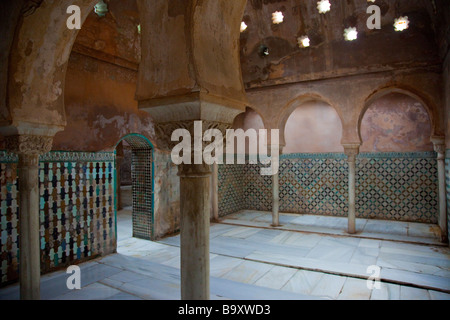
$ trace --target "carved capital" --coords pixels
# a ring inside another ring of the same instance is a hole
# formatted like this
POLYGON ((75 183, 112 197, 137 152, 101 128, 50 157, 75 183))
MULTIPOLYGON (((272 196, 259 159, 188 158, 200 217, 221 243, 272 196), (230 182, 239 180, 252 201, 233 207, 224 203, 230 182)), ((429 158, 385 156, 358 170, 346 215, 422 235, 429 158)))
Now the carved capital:
POLYGON ((344 147, 344 152, 348 158, 348 161, 351 162, 356 162, 356 158, 359 153, 360 147, 360 145, 356 144, 352 144, 350 145, 343 145, 344 147))
POLYGON ((16 135, 6 137, 6 149, 11 152, 21 155, 37 156, 42 155, 51 151, 53 139, 52 137, 43 136, 27 135, 16 135))
POLYGON ((445 155, 446 149, 445 144, 434 144, 434 149, 435 151, 438 155, 437 159, 439 160, 443 160, 445 159, 445 155))
MULTIPOLYGON (((190 134, 192 139, 194 138, 194 121, 188 120, 190 121, 177 121, 161 123, 157 123, 155 126, 155 130, 158 147, 160 149, 168 151, 172 150, 180 141, 171 141, 172 134, 175 130, 179 129, 183 129, 187 130, 190 134)), ((210 121, 202 121, 202 137, 206 130, 213 129, 218 129, 221 133, 224 138, 227 130, 232 128, 232 124, 210 121)))
POLYGON ((431 138, 431 141, 433 144, 435 152, 438 154, 438 160, 446 159, 445 158, 446 147, 445 144, 445 137, 437 136, 435 136, 431 138))

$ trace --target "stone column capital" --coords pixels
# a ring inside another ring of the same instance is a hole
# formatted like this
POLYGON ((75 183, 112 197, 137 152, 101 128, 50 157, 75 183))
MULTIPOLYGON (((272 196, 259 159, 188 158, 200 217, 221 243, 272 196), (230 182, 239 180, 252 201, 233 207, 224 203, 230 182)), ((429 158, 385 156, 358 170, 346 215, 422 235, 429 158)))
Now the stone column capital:
POLYGON ((345 156, 346 155, 348 157, 348 161, 353 162, 357 161, 356 160, 356 156, 359 154, 360 150, 360 145, 358 144, 343 144, 345 156))
POLYGON ((445 137, 436 137, 436 136, 431 138, 431 141, 433 144, 435 152, 438 153, 438 160, 440 159, 444 159, 445 157, 446 148, 445 141, 445 137))
POLYGON ((6 149, 11 152, 19 155, 26 156, 38 156, 42 155, 51 151, 53 141, 53 137, 33 135, 15 135, 11 136, 7 136, 5 139, 6 145, 6 149))

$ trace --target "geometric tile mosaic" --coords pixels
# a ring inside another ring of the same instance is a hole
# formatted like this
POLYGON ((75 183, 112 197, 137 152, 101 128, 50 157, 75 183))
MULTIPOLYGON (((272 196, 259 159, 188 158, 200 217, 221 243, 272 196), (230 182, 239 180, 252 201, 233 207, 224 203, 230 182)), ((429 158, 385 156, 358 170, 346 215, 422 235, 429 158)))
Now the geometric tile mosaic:
MULTIPOLYGON (((416 153, 393 153, 359 154, 356 164, 356 217, 432 223, 437 223, 438 207, 438 183, 436 154, 432 152, 420 152, 416 153)), ((296 154, 282 155, 280 159, 279 186, 280 212, 340 216, 348 216, 348 167, 346 154, 333 153, 331 154, 296 154)), ((236 165, 219 166, 219 214, 224 215, 244 209, 270 211, 272 207, 272 177, 260 175, 260 165, 246 165, 233 169, 236 165)), ((447 172, 450 186, 450 168, 447 172)), ((450 205, 450 188, 448 201, 450 205)))
POLYGON ((245 209, 251 208, 251 209, 263 211, 272 211, 272 176, 265 176, 260 174, 260 171, 263 166, 259 164, 257 165, 250 164, 246 164, 245 167, 243 190, 244 190, 244 202, 246 207, 245 209))
POLYGON ((401 221, 409 221, 429 223, 437 223, 438 211, 438 186, 437 163, 436 157, 422 158, 409 157, 399 158, 382 157, 374 158, 367 157, 357 159, 357 178, 356 187, 357 191, 356 202, 356 209, 359 217, 366 218, 374 218, 401 221))
POLYGON ((347 161, 341 157, 325 158, 296 158, 282 159, 280 167, 280 212, 312 214, 321 215, 346 216, 348 211, 348 168, 347 161))
POLYGON ((150 146, 145 147, 147 148, 135 149, 132 146, 132 167, 131 171, 132 175, 132 199, 133 197, 132 209, 133 237, 149 240, 153 239, 153 174, 153 155, 150 146))
POLYGON ((18 278, 18 257, 17 253, 19 244, 18 239, 18 220, 18 202, 17 204, 18 193, 17 165, 13 163, 0 163, 0 229, 1 233, 0 244, 0 257, 1 261, 0 272, 0 283, 2 283, 18 278))
POLYGON ((228 165, 224 164, 219 166, 218 175, 218 190, 219 212, 219 216, 223 216, 237 212, 246 208, 244 201, 244 185, 245 165, 228 165))
MULTIPOLYGON (((75 262, 112 252, 115 247, 114 186, 114 153, 74 153, 65 155, 61 152, 51 152, 45 156, 45 162, 41 161, 39 166, 40 210, 40 229, 41 271, 45 273, 53 269, 69 265, 75 262)), ((0 216, 2 237, 0 244, 2 263, 0 270, 1 285, 18 279, 18 266, 19 262, 18 249, 18 219, 20 214, 17 201, 18 193, 17 164, 8 162, 5 156, 0 155, 0 176, 1 190, 0 197, 1 209, 0 216)))
POLYGON ((131 169, 132 191, 132 223, 133 237, 149 240, 153 240, 154 230, 153 222, 154 218, 153 198, 154 194, 153 191, 154 187, 153 182, 154 178, 153 157, 153 149, 151 143, 143 136, 136 134, 130 134, 123 139, 131 146, 131 169))

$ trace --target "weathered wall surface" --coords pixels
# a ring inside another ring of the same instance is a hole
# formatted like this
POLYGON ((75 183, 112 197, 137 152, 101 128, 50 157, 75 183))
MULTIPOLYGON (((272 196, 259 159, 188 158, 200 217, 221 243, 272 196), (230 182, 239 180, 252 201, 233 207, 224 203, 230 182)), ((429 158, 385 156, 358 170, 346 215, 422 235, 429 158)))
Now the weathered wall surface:
POLYGON ((245 102, 245 93, 239 66, 239 27, 246 0, 186 1, 154 0, 152 6, 146 5, 147 1, 139 0, 143 32, 142 43, 142 50, 150 54, 143 55, 138 79, 137 98, 141 101, 157 98, 177 97, 192 93, 200 92, 212 99, 218 99, 223 103, 229 103, 231 107, 240 109, 245 102))
MULTIPOLYGON (((6 135, 17 134, 33 134, 51 136, 63 128, 66 123, 63 94, 66 68, 72 46, 77 36, 77 30, 68 30, 66 22, 67 18, 67 8, 71 5, 76 5, 83 9, 89 8, 95 0, 63 0, 58 2, 42 1, 28 1, 26 8, 27 13, 20 17, 9 57, 7 99, 9 112, 11 117, 11 126, 0 127, 1 133, 6 135)), ((91 10, 81 10, 81 23, 91 10)))
POLYGON ((434 151, 431 141, 431 122, 428 113, 421 103, 407 96, 399 94, 389 94, 375 101, 365 113, 361 126, 361 134, 363 142, 361 148, 361 152, 409 152, 434 151))
POLYGON ((136 0, 112 1, 108 5, 109 13, 103 18, 99 18, 93 11, 88 17, 78 35, 68 64, 64 97, 67 121, 67 125, 64 130, 55 136, 53 150, 68 150, 89 151, 112 150, 122 137, 130 133, 136 133, 141 134, 153 141, 154 131, 152 121, 149 115, 137 109, 137 103, 134 98, 136 91, 137 67, 140 60, 140 37, 137 26, 139 22, 136 0), (79 139, 72 139, 75 135, 79 139))
POLYGON ((112 150, 122 137, 130 133, 139 133, 153 140, 154 132, 152 121, 149 115, 137 109, 137 102, 133 99, 136 88, 136 72, 122 67, 112 65, 102 61, 73 52, 69 64, 66 81, 65 100, 68 123, 65 130, 55 135, 53 150, 70 150, 89 151, 112 150))
POLYGON ((154 191, 155 197, 154 211, 155 237, 157 239, 172 233, 179 231, 180 225, 180 192, 178 172, 177 166, 173 164, 170 158, 170 154, 162 151, 156 150, 154 154, 155 172, 155 187, 154 191))
POLYGON ((382 30, 369 30, 365 24, 369 15, 365 12, 370 4, 365 0, 333 1, 331 12, 321 15, 317 9, 317 1, 276 0, 272 1, 248 0, 244 16, 248 29, 241 34, 241 61, 246 87, 255 87, 340 76, 382 70, 390 70, 412 65, 439 64, 439 51, 434 32, 436 24, 431 21, 436 18, 432 4, 428 1, 417 0, 405 1, 376 1, 381 8, 382 20, 382 30), (393 26, 394 20, 400 15, 407 15, 412 22, 407 34, 395 32, 393 26), (359 40, 352 42, 344 41, 344 28, 357 27, 359 40), (307 34, 312 42, 310 48, 298 48, 297 38, 307 34), (274 11, 282 11, 286 21, 278 25, 272 24, 271 16, 274 11), (261 56, 260 45, 268 46, 269 56, 261 56), (392 48, 402 48, 397 50, 392 48))
POLYGON ((430 67, 422 69, 414 69, 383 72, 339 78, 339 81, 332 79, 327 79, 293 84, 268 87, 248 90, 247 94, 251 107, 260 114, 265 121, 266 128, 280 129, 281 140, 284 140, 284 129, 287 121, 295 109, 303 103, 313 100, 323 101, 334 107, 342 122, 342 143, 360 143, 360 123, 371 100, 393 92, 400 92, 417 98, 427 106, 432 124, 432 135, 444 135, 444 111, 442 107, 442 76, 440 68, 430 67))
POLYGON ((7 106, 7 92, 8 70, 9 56, 14 36, 14 32, 17 25, 18 18, 25 0, 19 0, 17 1, 4 1, 0 2, 0 28, 2 35, 2 41, 0 41, 0 125, 7 125, 10 120, 9 108, 7 106))

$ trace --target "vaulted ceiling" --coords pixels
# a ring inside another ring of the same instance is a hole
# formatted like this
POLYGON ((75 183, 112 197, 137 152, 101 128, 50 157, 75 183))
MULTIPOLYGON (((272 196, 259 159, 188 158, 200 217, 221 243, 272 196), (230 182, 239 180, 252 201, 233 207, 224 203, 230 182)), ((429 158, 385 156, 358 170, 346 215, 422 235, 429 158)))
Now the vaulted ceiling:
POLYGON ((330 0, 331 10, 326 13, 320 13, 317 6, 318 0, 249 0, 243 20, 248 27, 241 35, 241 59, 244 81, 248 87, 333 77, 342 75, 385 70, 440 63, 447 50, 449 33, 447 20, 450 10, 450 2, 435 0, 376 0, 372 2, 365 0, 350 0, 342 1, 330 0), (367 8, 371 5, 377 5, 381 10, 381 30, 367 28, 367 20, 372 15, 367 13, 367 8), (407 16, 410 22, 409 30, 397 33, 393 27, 396 18, 407 16), (344 40, 344 29, 355 26, 359 34, 357 40, 350 42, 344 40), (283 13, 284 21, 279 24, 272 24, 272 15, 276 10, 283 13), (310 40, 310 48, 299 48, 298 38, 302 36, 308 36, 310 40), (261 54, 262 48, 266 48, 268 55, 261 54))

